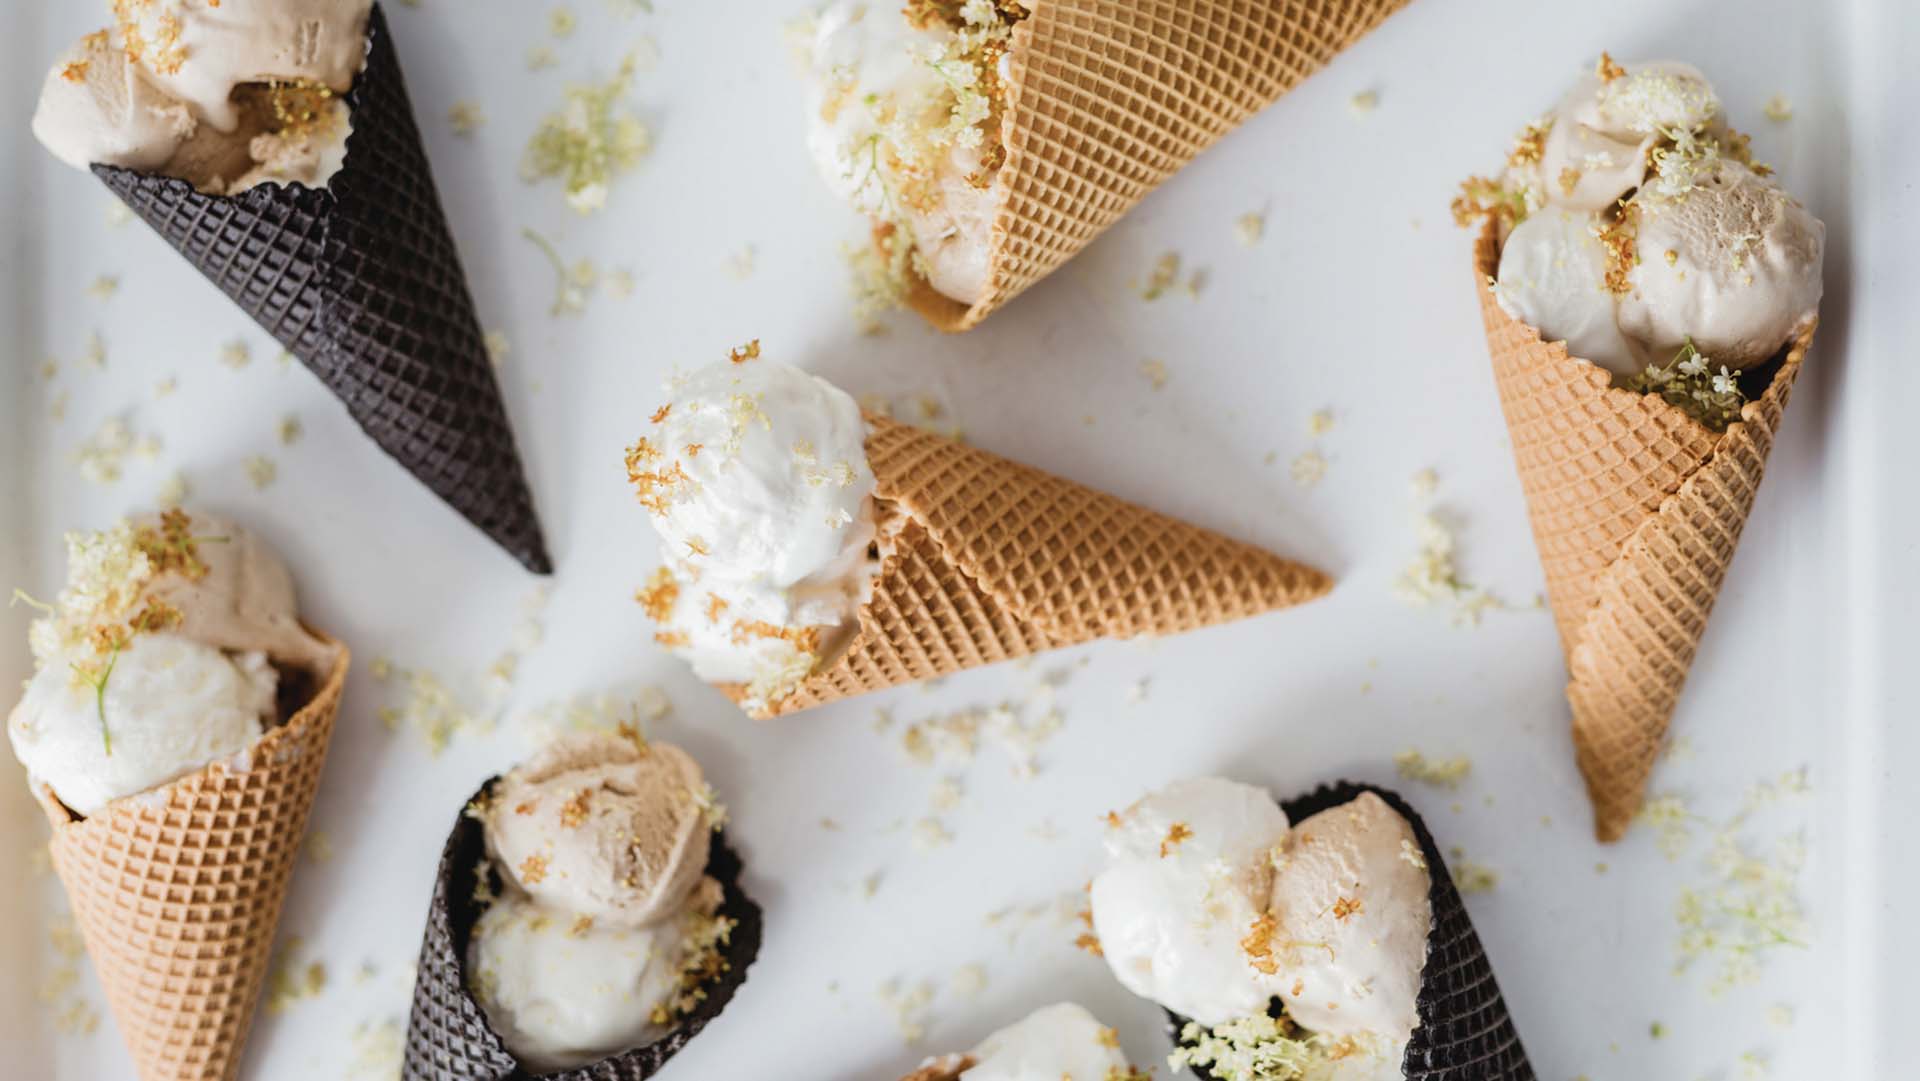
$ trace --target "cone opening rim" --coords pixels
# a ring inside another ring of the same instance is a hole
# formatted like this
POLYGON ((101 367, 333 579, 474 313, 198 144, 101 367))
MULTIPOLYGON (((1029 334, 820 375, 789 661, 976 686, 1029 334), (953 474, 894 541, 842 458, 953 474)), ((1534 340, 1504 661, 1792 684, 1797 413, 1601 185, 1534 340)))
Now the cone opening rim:
MULTIPOLYGON (((199 789, 217 773, 223 776, 238 776, 250 771, 234 771, 224 764, 229 755, 205 764, 165 783, 110 801, 95 815, 81 815, 62 802, 47 783, 36 780, 33 784, 34 794, 56 831, 95 820, 104 820, 132 801, 171 805, 180 792, 199 789)), ((301 626, 331 649, 333 660, 304 704, 267 730, 240 752, 252 757, 271 750, 287 738, 284 733, 311 724, 323 711, 336 709, 351 662, 351 652, 345 644, 302 620, 301 626)))
MULTIPOLYGON (((843 633, 835 649, 823 656, 800 684, 765 709, 744 711, 754 720, 768 720, 802 710, 785 708, 803 690, 868 642, 886 639, 872 607, 872 598, 880 583, 896 570, 903 548, 902 539, 917 530, 939 553, 942 558, 983 596, 999 605, 1000 599, 986 589, 979 576, 953 553, 932 527, 899 498, 881 494, 882 480, 876 473, 875 501, 876 543, 880 555, 867 584, 867 594, 855 611, 856 624, 851 633, 843 633)), ((862 447, 868 447, 879 431, 889 427, 910 427, 863 408, 862 417, 868 431, 862 447)), ((713 684, 738 705, 746 695, 748 685, 736 682, 713 684)), ((1034 623, 1036 632, 1051 640, 1057 636, 1057 632, 1022 614, 1021 620, 1034 623)), ((871 470, 871 449, 866 450, 871 470)))
POLYGON ((365 81, 373 72, 377 38, 385 39, 386 48, 391 51, 390 34, 381 4, 371 4, 364 34, 364 59, 352 86, 341 96, 348 106, 349 122, 341 164, 322 185, 316 186, 297 180, 264 180, 237 193, 210 193, 201 190, 187 179, 153 170, 143 170, 97 162, 90 163, 89 170, 100 176, 129 176, 147 179, 166 187, 205 198, 238 202, 249 201, 272 204, 283 191, 297 202, 312 201, 324 206, 337 203, 341 196, 334 188, 335 181, 347 172, 355 139, 361 132, 351 124, 351 116, 362 104, 365 93, 365 81), (257 199, 249 198, 256 192, 262 193, 257 199))
MULTIPOLYGON (((1531 334, 1530 344, 1537 344, 1549 350, 1550 355, 1577 367, 1588 380, 1606 379, 1605 394, 1610 397, 1616 394, 1654 403, 1657 411, 1680 419, 1685 425, 1720 442, 1737 426, 1751 422, 1752 415, 1764 408, 1763 402, 1775 394, 1792 367, 1801 364, 1811 345, 1819 320, 1817 313, 1809 323, 1795 329, 1791 338, 1767 360, 1747 370, 1755 371, 1773 369, 1765 387, 1742 404, 1739 417, 1723 429, 1715 430, 1653 392, 1637 392, 1617 384, 1613 372, 1568 349, 1566 340, 1546 340, 1539 329, 1511 315, 1495 301, 1493 305, 1507 321, 1531 334)), ((1475 244, 1473 260, 1478 288, 1491 293, 1503 247, 1497 218, 1486 216, 1475 244)))

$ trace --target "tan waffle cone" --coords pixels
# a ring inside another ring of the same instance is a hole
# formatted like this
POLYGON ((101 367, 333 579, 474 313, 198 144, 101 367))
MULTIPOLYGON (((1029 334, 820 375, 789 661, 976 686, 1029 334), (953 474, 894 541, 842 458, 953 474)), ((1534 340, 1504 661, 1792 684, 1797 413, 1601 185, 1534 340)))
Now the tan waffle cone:
POLYGON ((1475 273, 1493 368, 1570 673, 1568 690, 1577 756, 1594 807, 1596 835, 1605 842, 1621 837, 1643 800, 1646 783, 1756 492, 1787 398, 1814 333, 1811 325, 1797 337, 1767 388, 1724 433, 1712 432, 1660 398, 1611 387, 1611 375, 1505 313, 1488 285, 1498 269, 1499 236, 1489 221, 1475 246, 1475 273))
MULTIPOLYGON (((868 452, 883 520, 899 521, 850 646, 787 697, 755 715, 771 716, 1096 638, 1173 634, 1311 601, 1327 592, 1332 582, 1317 570, 924 430, 869 415, 868 452)), ((737 701, 745 699, 743 687, 723 687, 737 701)))
POLYGON ((1326 64, 1410 0, 1044 0, 1014 28, 1004 129, 1006 199, 991 227, 988 293, 970 307, 915 282, 906 302, 942 331, 965 331, 1064 263, 1205 149, 1326 64))
POLYGON ((296 853, 302 842, 348 668, 348 650, 336 644, 337 657, 310 701, 284 724, 266 732, 237 767, 216 763, 146 794, 115 801, 95 816, 78 818, 43 787, 38 795, 54 829, 49 849, 116 1021, 142 1081, 228 1081, 236 1075, 296 853))

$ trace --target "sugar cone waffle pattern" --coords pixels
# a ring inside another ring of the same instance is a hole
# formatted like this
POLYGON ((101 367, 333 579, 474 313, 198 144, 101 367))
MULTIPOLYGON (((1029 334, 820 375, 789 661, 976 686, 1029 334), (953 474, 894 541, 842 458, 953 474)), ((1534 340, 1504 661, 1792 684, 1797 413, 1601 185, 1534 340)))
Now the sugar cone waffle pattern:
MULTIPOLYGON (((402 1081, 524 1081, 528 1078, 487 1020, 483 1009, 467 989, 465 962, 471 931, 484 909, 476 896, 477 876, 487 859, 483 829, 478 821, 462 813, 448 839, 438 868, 419 959, 401 1073, 402 1081)), ((578 1068, 540 1074, 542 1081, 643 1081, 657 1072, 723 1010, 744 982, 762 939, 762 910, 740 889, 741 860, 718 834, 713 840, 706 873, 724 887, 720 914, 737 921, 726 947, 728 971, 707 986, 707 997, 672 1032, 651 1043, 578 1068)), ((486 793, 494 783, 491 779, 475 796, 486 793)))
MULTIPOLYGON (((1427 863, 1432 926, 1417 1000, 1419 1023, 1411 1035, 1401 1064, 1405 1081, 1532 1081, 1536 1078, 1484 950, 1436 842, 1419 815, 1399 795, 1377 786, 1340 782, 1281 804, 1291 822, 1297 823, 1314 814, 1349 802, 1367 791, 1377 795, 1409 822, 1427 863)), ((1176 1045, 1188 1019, 1168 1011, 1171 1034, 1176 1045)), ((1191 1067, 1192 1074, 1210 1081, 1216 1076, 1200 1067, 1191 1067)))
MULTIPOLYGON (((890 544, 853 640, 846 650, 763 715, 771 716, 1048 649, 1106 637, 1174 634, 1315 600, 1331 588, 1330 579, 1312 568, 918 428, 870 415, 867 448, 883 520, 896 513, 906 520, 890 544)), ((738 701, 745 695, 738 686, 725 688, 738 701)))
POLYGON ((349 663, 348 650, 337 645, 336 659, 311 700, 284 724, 265 733, 239 766, 211 765, 149 793, 116 801, 94 816, 78 819, 45 788, 37 793, 54 829, 49 850, 114 1016, 142 1081, 227 1081, 235 1076, 266 970, 276 925, 325 759, 349 663))
POLYGON ((1475 245, 1475 272, 1492 362, 1570 674, 1568 690, 1577 756, 1594 807, 1596 835, 1605 842, 1620 838, 1640 806, 1652 767, 1760 482, 1772 441, 1814 331, 1810 325, 1795 339, 1767 388, 1724 433, 1713 433, 1659 398, 1610 387, 1610 375, 1506 314, 1488 285, 1498 268, 1498 235, 1490 222, 1475 245))
POLYGON ((1007 200, 992 224, 988 293, 970 308, 915 282, 908 304, 941 330, 965 331, 1064 263, 1193 158, 1353 44, 1410 0, 1046 0, 1014 28, 1005 131, 1007 200))
POLYGON ((384 16, 376 6, 369 23, 367 64, 347 98, 352 124, 345 164, 324 190, 269 183, 230 197, 204 195, 182 180, 102 166, 93 169, 111 190, 326 384, 371 439, 530 570, 549 574, 551 564, 458 254, 445 219, 384 16))

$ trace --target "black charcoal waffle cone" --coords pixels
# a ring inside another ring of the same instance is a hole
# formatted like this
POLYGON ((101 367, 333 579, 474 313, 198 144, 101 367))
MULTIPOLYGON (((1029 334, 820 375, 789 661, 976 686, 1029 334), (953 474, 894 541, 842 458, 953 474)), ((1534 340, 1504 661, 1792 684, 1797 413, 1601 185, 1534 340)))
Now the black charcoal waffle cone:
MULTIPOLYGON (((463 812, 449 837, 439 865, 419 958, 403 1060, 402 1081, 521 1081, 535 1075, 518 1065, 467 988, 465 969, 470 933, 485 907, 476 897, 476 874, 487 865, 482 823, 463 812)), ((641 1081, 652 1076, 724 1009, 744 980, 762 939, 762 910, 744 894, 738 881, 742 866, 739 856, 716 833, 705 873, 724 889, 719 915, 736 921, 725 949, 727 972, 705 986, 706 996, 672 1031, 657 1040, 582 1067, 537 1075, 545 1081, 641 1081)), ((495 781, 489 780, 475 796, 485 795, 495 781)))
MULTIPOLYGON (((1420 816, 1397 793, 1371 785, 1338 781, 1281 804, 1292 824, 1372 791, 1409 822, 1428 865, 1432 924, 1417 1003, 1419 1023, 1411 1035, 1401 1067, 1406 1081, 1535 1081, 1536 1077, 1500 991, 1490 963, 1436 843, 1420 816)), ((1171 1034, 1176 1045, 1188 1019, 1167 1010, 1171 1034)), ((1197 1077, 1213 1081, 1216 1075, 1198 1066, 1189 1068, 1197 1077)))
POLYGON ((346 98, 352 125, 344 165, 323 190, 296 184, 265 184, 231 197, 202 194, 184 180, 100 165, 93 170, 116 195, 327 384, 366 433, 439 496, 535 573, 551 573, 551 563, 460 261, 444 215, 384 16, 376 5, 369 21, 366 66, 346 98))

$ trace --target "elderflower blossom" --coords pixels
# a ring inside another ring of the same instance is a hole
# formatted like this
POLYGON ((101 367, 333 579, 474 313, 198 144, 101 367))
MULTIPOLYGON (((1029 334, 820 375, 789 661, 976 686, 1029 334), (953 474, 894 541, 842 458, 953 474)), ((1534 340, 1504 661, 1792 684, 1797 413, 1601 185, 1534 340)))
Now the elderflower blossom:
POLYGON ((1733 988, 1758 982, 1766 955, 1781 947, 1807 948, 1810 928, 1798 896, 1797 881, 1806 858, 1805 839, 1796 827, 1777 832, 1768 840, 1754 816, 1807 791, 1804 771, 1795 770, 1777 780, 1756 784, 1738 813, 1715 827, 1699 865, 1705 877, 1681 889, 1673 906, 1677 930, 1675 973, 1681 975, 1697 964, 1712 964, 1707 986, 1709 995, 1717 998, 1733 988))
POLYGON ((44 606, 44 614, 29 627, 29 645, 37 667, 47 665, 69 650, 87 646, 93 625, 122 622, 132 614, 143 586, 154 572, 147 553, 139 546, 133 525, 123 520, 108 530, 92 533, 68 533, 64 539, 67 551, 68 579, 54 606, 44 606))
POLYGON ((1712 430, 1721 431, 1738 418, 1748 399, 1739 382, 1739 374, 1722 365, 1717 367, 1688 340, 1673 359, 1664 364, 1652 363, 1628 380, 1629 389, 1642 393, 1655 394, 1712 430))
POLYGON ((1340 1037, 1306 1032, 1286 1017, 1276 1018, 1261 1015, 1236 1019, 1210 1028, 1189 1020, 1179 1032, 1178 1045, 1167 1060, 1174 1071, 1189 1067, 1225 1081, 1303 1081, 1330 1076, 1339 1061, 1382 1057, 1388 1050, 1383 1041, 1371 1034, 1340 1037))
POLYGON ((521 178, 530 183, 557 176, 563 181, 568 205, 583 215, 605 207, 611 180, 633 168, 651 149, 651 131, 622 103, 636 71, 636 57, 629 53, 612 78, 600 84, 578 84, 567 87, 563 109, 546 117, 528 144, 521 165, 521 178))
POLYGON ((1420 552, 1403 570, 1394 587, 1395 594, 1406 604, 1424 607, 1450 601, 1454 606, 1453 623, 1457 626, 1477 626, 1486 610, 1508 607, 1504 601, 1490 591, 1463 579, 1456 561, 1456 538, 1451 528, 1433 513, 1422 513, 1417 518, 1420 552))

